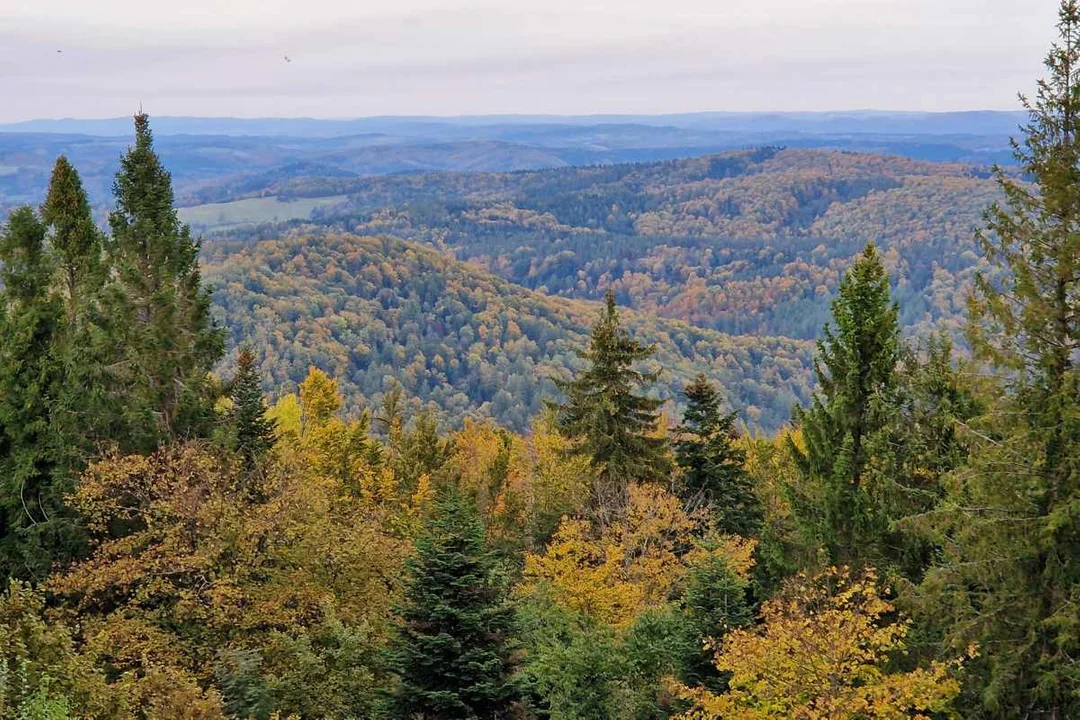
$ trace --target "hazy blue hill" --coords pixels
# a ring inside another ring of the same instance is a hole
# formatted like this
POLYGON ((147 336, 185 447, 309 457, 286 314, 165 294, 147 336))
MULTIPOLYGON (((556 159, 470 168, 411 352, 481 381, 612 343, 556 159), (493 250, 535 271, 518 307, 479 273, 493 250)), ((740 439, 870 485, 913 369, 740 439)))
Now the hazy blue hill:
MULTIPOLYGON (((578 116, 373 117, 348 120, 154 117, 158 149, 172 173, 179 200, 186 203, 219 202, 239 193, 256 193, 286 177, 315 177, 296 173, 296 166, 320 166, 319 176, 335 179, 343 174, 370 175, 440 171, 503 171, 664 160, 763 146, 821 148, 900 155, 934 161, 962 161, 976 164, 1007 163, 1010 159, 1008 140, 1023 117, 1015 112, 930 113, 705 113, 647 116, 620 115, 578 116)), ((37 120, 0 126, 0 219, 16 204, 40 202, 54 157, 65 152, 78 167, 94 203, 103 218, 117 161, 132 134, 130 118, 37 120)))
MULTIPOLYGON (((1005 135, 1014 134, 1026 117, 1023 112, 979 111, 937 113, 864 111, 843 112, 709 112, 653 115, 596 115, 574 116, 542 115, 507 115, 440 117, 374 117, 343 120, 300 118, 213 118, 161 116, 154 119, 155 131, 159 136, 177 134, 330 137, 367 133, 378 133, 433 138, 474 133, 489 139, 521 127, 624 125, 659 126, 732 132, 780 131, 789 133, 810 132, 817 133, 1005 135)), ((36 119, 0 125, 0 132, 55 133, 126 136, 130 134, 130 118, 86 119, 36 119)))

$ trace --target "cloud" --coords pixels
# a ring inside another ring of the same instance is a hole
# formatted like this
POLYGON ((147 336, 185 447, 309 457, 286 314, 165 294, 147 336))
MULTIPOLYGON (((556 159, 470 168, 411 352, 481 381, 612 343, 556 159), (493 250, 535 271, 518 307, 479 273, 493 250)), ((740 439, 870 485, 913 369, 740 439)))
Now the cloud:
POLYGON ((344 116, 391 114, 658 112, 767 109, 809 110, 865 108, 934 110, 1014 107, 1015 91, 1031 88, 1052 35, 1056 0, 685 0, 524 1, 459 0, 452 5, 436 0, 355 3, 335 0, 231 0, 227 3, 193 0, 164 9, 132 0, 0 2, 0 121, 63 116, 95 117, 126 114, 140 102, 159 114, 344 116))

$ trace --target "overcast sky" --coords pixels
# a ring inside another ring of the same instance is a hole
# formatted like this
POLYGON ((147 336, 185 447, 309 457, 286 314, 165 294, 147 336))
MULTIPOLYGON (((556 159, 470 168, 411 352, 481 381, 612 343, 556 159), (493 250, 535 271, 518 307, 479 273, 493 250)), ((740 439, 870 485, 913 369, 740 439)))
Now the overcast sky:
POLYGON ((1053 34, 1057 0, 172 0, 0 0, 0 122, 37 118, 123 116, 142 105, 156 115, 353 117, 384 114, 589 113, 660 113, 705 110, 1016 109, 1015 93, 1032 87, 1053 34))

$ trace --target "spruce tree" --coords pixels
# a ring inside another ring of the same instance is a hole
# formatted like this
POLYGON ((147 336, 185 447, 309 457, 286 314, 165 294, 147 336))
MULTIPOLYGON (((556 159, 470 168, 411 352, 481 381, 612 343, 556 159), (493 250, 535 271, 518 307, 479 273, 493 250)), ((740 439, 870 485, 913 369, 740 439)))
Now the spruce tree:
POLYGON ((628 483, 661 479, 667 470, 664 439, 655 435, 660 401, 646 396, 641 392, 659 376, 634 367, 652 356, 654 349, 632 338, 622 325, 613 294, 609 289, 606 295, 604 309, 592 332, 589 348, 579 354, 589 365, 573 379, 561 385, 567 400, 558 406, 557 423, 560 432, 575 443, 574 451, 589 457, 598 476, 594 487, 594 502, 602 517, 619 512, 626 504, 628 483))
POLYGON ((55 163, 41 215, 49 230, 48 250, 56 272, 51 287, 63 298, 66 311, 63 325, 52 350, 62 369, 63 379, 60 390, 52 400, 51 416, 54 434, 66 449, 65 472, 78 474, 99 443, 112 441, 117 435, 124 398, 118 392, 110 396, 107 368, 120 360, 120 341, 109 319, 103 311, 102 298, 107 277, 103 257, 103 234, 95 225, 88 200, 77 171, 62 154, 55 163))
POLYGON ((893 384, 900 347, 897 306, 891 301, 888 277, 876 247, 871 243, 846 273, 831 308, 835 327, 826 324, 814 364, 820 388, 808 408, 795 407, 794 415, 805 440, 805 451, 791 444, 800 470, 817 496, 803 499, 796 505, 805 528, 824 544, 834 562, 865 562, 887 523, 864 481, 872 438, 888 422, 889 410, 885 401, 893 384))
POLYGON ((1013 143, 1020 172, 997 171, 1004 200, 990 207, 980 243, 993 271, 979 278, 972 300, 971 342, 977 358, 997 369, 1000 380, 996 401, 987 414, 971 423, 973 448, 969 470, 957 473, 957 484, 937 518, 934 534, 953 550, 941 566, 929 574, 923 588, 941 601, 930 606, 931 615, 942 618, 949 638, 957 647, 976 641, 982 652, 968 667, 970 701, 986 717, 1037 717, 1058 720, 1080 716, 1080 531, 1080 85, 1080 2, 1065 0, 1060 5, 1059 37, 1045 61, 1049 77, 1039 82, 1035 99, 1022 98, 1029 115, 1023 143, 1013 143))
POLYGON ((680 494, 687 502, 707 505, 718 531, 755 537, 760 531, 763 518, 762 508, 744 466, 746 453, 734 445, 736 413, 723 414, 719 390, 701 373, 684 390, 687 403, 682 425, 677 429, 678 439, 674 444, 676 461, 682 471, 680 494))
POLYGON ((511 647, 508 637, 512 622, 512 610, 506 601, 505 587, 498 577, 494 558, 485 546, 483 526, 474 507, 458 494, 452 492, 436 502, 434 514, 422 536, 416 540, 416 554, 410 562, 411 575, 401 616, 402 624, 390 661, 399 681, 394 698, 394 717, 434 720, 496 719, 509 717, 517 695, 512 681, 511 647))
POLYGON ((245 469, 249 471, 254 470, 260 458, 274 444, 275 424, 266 414, 267 409, 261 385, 261 381, 255 366, 255 356, 251 349, 245 346, 240 349, 237 358, 237 370, 230 387, 230 396, 233 402, 231 420, 236 450, 245 469))
POLYGON ((121 331, 121 346, 124 352, 117 380, 125 395, 130 435, 128 445, 137 450, 151 450, 160 438, 206 432, 213 408, 207 397, 206 376, 223 351, 223 338, 211 319, 209 295, 202 286, 198 260, 199 245, 191 236, 190 229, 179 222, 173 203, 171 179, 154 150, 148 115, 140 113, 134 117, 136 142, 122 158, 113 188, 117 208, 108 216, 112 234, 106 249, 115 279, 110 297, 110 311, 121 331))
POLYGON ((49 288, 53 270, 46 251, 46 229, 29 206, 15 209, 0 236, 0 276, 4 287, 0 296, 0 576, 41 578, 49 571, 55 547, 64 543, 65 525, 61 520, 62 498, 71 487, 58 487, 53 481, 58 449, 50 429, 51 405, 62 377, 52 350, 61 327, 63 310, 59 297, 49 288))
POLYGON ((61 155, 54 165, 46 199, 41 210, 42 221, 52 229, 50 244, 63 284, 67 301, 69 320, 73 322, 78 312, 86 306, 88 299, 83 295, 96 292, 102 283, 101 264, 102 237, 93 220, 89 203, 78 173, 65 156, 61 155))

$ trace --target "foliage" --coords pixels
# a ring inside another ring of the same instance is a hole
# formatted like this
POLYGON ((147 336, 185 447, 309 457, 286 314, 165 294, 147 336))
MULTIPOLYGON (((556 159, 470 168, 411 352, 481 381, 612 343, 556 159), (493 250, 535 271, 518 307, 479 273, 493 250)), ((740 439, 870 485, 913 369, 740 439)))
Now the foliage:
MULTIPOLYGON (((398 386, 409 399, 411 413, 432 403, 449 425, 459 428, 465 418, 489 418, 517 432, 525 432, 549 399, 559 396, 556 380, 566 379, 583 365, 576 351, 587 344, 590 328, 603 308, 595 303, 567 300, 528 291, 428 248, 391 239, 332 234, 274 234, 243 243, 216 239, 204 247, 205 270, 233 346, 250 342, 264 375, 264 389, 278 397, 297 388, 313 365, 339 380, 348 408, 378 408, 398 386)), ((624 310, 620 316, 626 330, 645 344, 656 345, 656 354, 645 370, 665 369, 654 390, 657 398, 673 404, 681 400, 681 387, 704 369, 724 386, 728 397, 751 427, 772 430, 789 420, 791 404, 810 395, 812 344, 783 338, 731 336, 624 310)))
POLYGON ((921 334, 938 327, 959 331, 966 311, 964 298, 981 263, 973 237, 983 207, 1000 195, 986 168, 968 165, 918 162, 898 157, 795 148, 765 148, 661 162, 506 173, 445 173, 350 180, 320 188, 309 179, 275 184, 269 194, 349 195, 346 202, 318 209, 312 216, 317 225, 364 235, 388 235, 445 249, 516 284, 567 298, 599 300, 611 288, 621 303, 637 311, 738 335, 817 337, 842 274, 869 240, 880 244, 895 285, 904 327, 921 334))
POLYGON ((889 657, 903 650, 908 623, 889 619, 894 607, 883 598, 873 571, 853 575, 844 569, 831 568, 816 579, 799 578, 778 597, 762 604, 762 624, 757 628, 729 632, 716 658, 716 668, 731 673, 729 692, 717 695, 703 688, 682 690, 695 707, 682 717, 739 719, 794 718, 840 720, 847 718, 925 718, 950 714, 950 703, 960 690, 951 666, 940 663, 907 672, 892 672, 888 668, 889 657))
POLYGON ((687 407, 674 446, 676 461, 683 474, 680 483, 680 494, 688 501, 704 504, 710 511, 715 527, 721 532, 749 537, 759 535, 762 520, 760 499, 756 495, 744 466, 746 453, 734 443, 736 413, 721 414, 719 391, 704 375, 700 375, 684 389, 687 400, 687 407))
POLYGON ((654 349, 633 339, 621 325, 613 294, 606 295, 606 305, 592 332, 589 348, 580 355, 589 365, 562 387, 568 399, 558 407, 557 424, 564 436, 572 442, 572 451, 589 458, 597 476, 593 491, 593 505, 603 519, 622 512, 628 501, 628 488, 631 483, 658 480, 667 468, 665 440, 655 434, 660 401, 643 394, 657 377, 657 373, 642 371, 635 366, 653 355, 654 349))
POLYGON ((733 536, 720 539, 713 543, 693 543, 693 536, 706 521, 701 513, 694 515, 685 512, 676 496, 652 484, 636 484, 629 487, 628 507, 624 519, 603 527, 597 537, 589 521, 573 518, 564 519, 544 554, 527 554, 525 561, 525 584, 520 591, 527 594, 546 586, 559 604, 618 629, 625 629, 645 610, 663 605, 682 581, 691 565, 702 558, 712 555, 721 556, 735 571, 746 574, 752 566, 753 542, 733 536))
POLYGON ((793 415, 806 443, 805 451, 792 445, 802 473, 815 483, 816 496, 802 502, 803 522, 812 525, 834 561, 851 561, 872 556, 889 519, 865 479, 873 436, 886 425, 889 409, 885 401, 894 385, 899 349, 898 307, 890 300, 887 274, 875 247, 870 243, 859 260, 845 274, 832 310, 836 329, 826 325, 815 366, 820 387, 808 409, 797 407, 793 415))
POLYGON ((71 632, 65 625, 46 616, 44 598, 25 585, 12 581, 4 594, 0 596, 0 716, 38 720, 61 720, 69 717, 90 718, 100 720, 128 717, 118 695, 107 687, 105 675, 95 666, 94 659, 77 651, 71 632))
POLYGON ((232 401, 231 422, 236 452, 240 455, 246 469, 250 471, 254 469, 260 458, 272 447, 275 433, 274 423, 266 417, 266 408, 259 375, 256 370, 254 353, 248 348, 241 348, 237 360, 237 371, 232 380, 229 395, 232 401))
POLYGON ((510 718, 517 692, 510 680, 512 666, 510 634, 513 610, 506 604, 492 555, 485 549, 482 526, 473 508, 457 493, 449 493, 436 502, 430 523, 416 541, 416 555, 410 562, 410 579, 401 613, 402 620, 391 663, 399 679, 394 698, 395 714, 400 717, 433 718, 510 718))
POLYGON ((159 436, 178 437, 202 431, 211 414, 204 389, 206 376, 222 353, 222 335, 211 320, 209 295, 203 287, 198 262, 199 244, 191 238, 190 229, 180 223, 173 205, 171 179, 154 150, 148 115, 135 115, 135 145, 122 157, 114 186, 116 209, 108 216, 111 232, 105 246, 114 277, 105 303, 120 336, 121 355, 115 380, 125 391, 124 413, 130 435, 125 448, 145 451, 153 448, 159 436))
POLYGON ((1030 116, 1023 144, 1015 144, 1016 157, 1032 185, 1019 183, 998 172, 1005 199, 987 212, 987 232, 979 239, 995 273, 981 278, 972 301, 971 341, 977 358, 996 372, 989 403, 963 436, 971 445, 970 464, 954 474, 942 510, 920 524, 944 550, 941 563, 929 572, 920 594, 920 606, 931 625, 942 628, 946 641, 955 647, 975 640, 987 649, 971 676, 969 703, 987 718, 1031 714, 1062 719, 1080 713, 1076 689, 1080 680, 1080 621, 1075 602, 1080 580, 1080 562, 1077 558, 1080 498, 1080 286, 1080 240, 1074 228, 1080 217, 1080 81, 1080 3, 1062 0, 1059 18, 1059 38, 1046 59, 1048 77, 1040 82, 1035 99, 1024 102, 1030 116))

